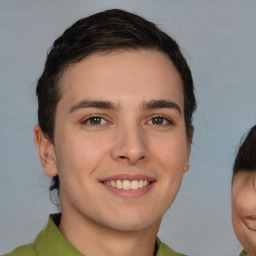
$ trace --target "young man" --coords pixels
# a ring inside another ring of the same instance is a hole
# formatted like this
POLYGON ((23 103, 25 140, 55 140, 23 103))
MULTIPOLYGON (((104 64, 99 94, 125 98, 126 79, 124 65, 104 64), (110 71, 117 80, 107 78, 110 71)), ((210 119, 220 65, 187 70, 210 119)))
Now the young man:
POLYGON ((162 216, 172 204, 178 192, 184 174, 189 168, 189 156, 193 132, 192 115, 196 105, 191 72, 175 41, 150 22, 136 15, 120 10, 108 10, 78 21, 56 40, 48 55, 44 71, 38 82, 37 93, 39 106, 38 111, 39 124, 34 129, 35 139, 41 162, 47 175, 54 179, 50 190, 59 190, 62 213, 51 216, 47 225, 32 244, 19 247, 8 255, 74 255, 97 255, 126 256, 135 255, 146 256, 181 255, 159 241, 157 235, 162 216))
POLYGON ((232 190, 232 218, 234 230, 237 237, 244 249, 239 256, 256 256, 256 126, 251 128, 251 129, 241 145, 238 152, 234 165, 233 169, 232 190))

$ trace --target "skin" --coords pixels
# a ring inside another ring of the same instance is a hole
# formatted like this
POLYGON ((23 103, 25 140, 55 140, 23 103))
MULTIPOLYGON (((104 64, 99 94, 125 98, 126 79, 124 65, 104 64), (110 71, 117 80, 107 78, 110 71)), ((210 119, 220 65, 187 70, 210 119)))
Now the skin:
POLYGON ((173 202, 179 190, 184 172, 189 168, 188 162, 190 153, 190 139, 186 135, 184 116, 184 102, 181 78, 169 58, 161 52, 152 50, 122 50, 110 52, 94 54, 77 63, 70 65, 64 72, 60 81, 62 93, 61 99, 57 106, 55 123, 54 146, 42 132, 39 126, 35 126, 35 141, 39 151, 40 159, 48 176, 52 177, 58 174, 60 179, 60 193, 62 209, 62 216, 59 228, 66 238, 84 255, 133 255, 135 251, 140 255, 153 255, 156 237, 162 217, 173 202), (130 180, 139 177, 149 177, 152 182, 147 189, 133 191, 113 190, 102 181, 123 176, 130 180), (108 102, 107 106, 99 106, 98 101, 108 102), (159 106, 159 101, 168 102, 163 106, 159 106))
POLYGON ((256 199, 255 201, 256 195, 256 170, 252 172, 242 171, 236 174, 233 180, 232 189, 232 220, 235 233, 238 239, 247 253, 251 256, 256 256, 256 199))

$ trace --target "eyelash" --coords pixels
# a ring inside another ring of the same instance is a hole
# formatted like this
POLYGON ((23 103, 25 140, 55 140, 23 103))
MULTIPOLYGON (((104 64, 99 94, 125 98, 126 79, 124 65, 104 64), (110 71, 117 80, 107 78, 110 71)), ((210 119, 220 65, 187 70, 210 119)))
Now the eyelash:
MULTIPOLYGON (((97 126, 105 124, 108 122, 104 117, 97 115, 92 115, 94 116, 87 117, 87 118, 82 120, 81 123, 83 125, 97 126), (90 122, 97 121, 98 119, 99 123, 88 123, 90 122), (104 120, 104 123, 101 122, 104 120)), ((152 117, 151 117, 148 122, 149 123, 152 125, 158 126, 162 126, 173 125, 173 121, 168 118, 165 117, 161 115, 156 115, 152 117), (154 123, 152 122, 156 121, 156 123, 154 123), (157 123, 157 122, 161 121, 159 122, 161 123, 157 123)))
POLYGON ((253 216, 249 216, 245 217, 249 220, 251 220, 255 221, 256 220, 256 216, 254 214, 253 216))
POLYGON ((152 123, 152 125, 160 126, 173 125, 173 121, 170 119, 164 116, 160 115, 156 115, 152 117, 151 117, 149 121, 153 122, 151 121, 154 119, 161 119, 163 123, 162 124, 152 123))
POLYGON ((104 124, 108 122, 106 119, 101 116, 96 115, 94 116, 87 117, 87 118, 82 120, 81 123, 83 125, 87 125, 96 126, 104 124), (97 119, 100 120, 100 123, 95 123, 96 124, 90 123, 89 122, 97 119), (104 119, 104 123, 101 123, 103 121, 104 119))

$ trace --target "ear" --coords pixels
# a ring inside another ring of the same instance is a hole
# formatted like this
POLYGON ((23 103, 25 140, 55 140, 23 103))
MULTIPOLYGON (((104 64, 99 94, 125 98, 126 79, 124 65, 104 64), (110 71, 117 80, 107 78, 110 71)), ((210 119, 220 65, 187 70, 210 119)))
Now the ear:
POLYGON ((46 175, 50 177, 54 177, 54 176, 58 175, 56 164, 56 159, 55 154, 54 147, 52 143, 49 139, 47 135, 43 132, 39 125, 36 125, 34 129, 34 140, 38 150, 40 161, 44 168, 46 175))
POLYGON ((190 142, 188 142, 188 146, 187 151, 186 161, 184 169, 184 173, 188 171, 189 169, 189 162, 191 150, 191 146, 190 142))
POLYGON ((191 146, 194 132, 194 128, 192 124, 190 124, 188 132, 188 138, 187 145, 188 143, 187 148, 187 153, 186 162, 185 164, 184 173, 188 171, 189 169, 189 162, 191 150, 191 146))

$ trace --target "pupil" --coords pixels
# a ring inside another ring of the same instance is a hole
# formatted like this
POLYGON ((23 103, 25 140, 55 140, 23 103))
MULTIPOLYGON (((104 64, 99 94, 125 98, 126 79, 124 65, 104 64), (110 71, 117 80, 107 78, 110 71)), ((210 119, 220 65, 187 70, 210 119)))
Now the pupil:
POLYGON ((101 118, 97 117, 95 117, 91 119, 90 123, 93 124, 100 124, 101 120, 101 118))
POLYGON ((162 124, 163 122, 163 118, 159 117, 157 117, 153 119, 153 124, 162 124))

